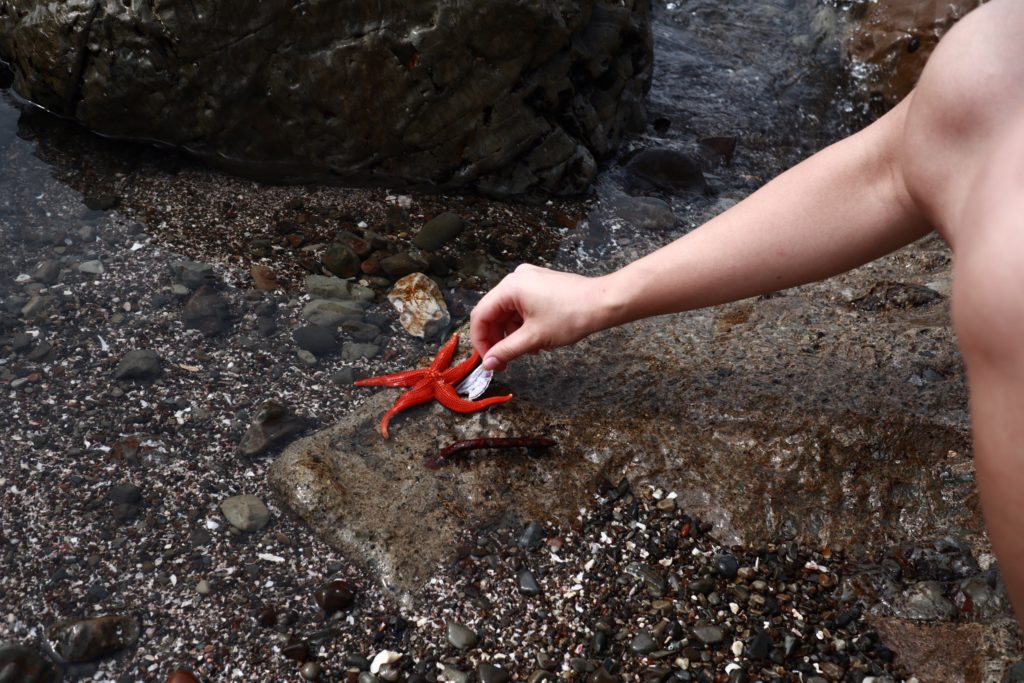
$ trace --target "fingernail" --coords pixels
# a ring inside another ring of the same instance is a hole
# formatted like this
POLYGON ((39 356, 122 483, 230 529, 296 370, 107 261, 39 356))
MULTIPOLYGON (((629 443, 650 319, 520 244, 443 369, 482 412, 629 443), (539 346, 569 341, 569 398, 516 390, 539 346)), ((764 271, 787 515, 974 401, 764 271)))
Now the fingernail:
POLYGON ((482 362, 482 367, 486 370, 495 370, 500 364, 497 358, 493 356, 487 356, 482 362))

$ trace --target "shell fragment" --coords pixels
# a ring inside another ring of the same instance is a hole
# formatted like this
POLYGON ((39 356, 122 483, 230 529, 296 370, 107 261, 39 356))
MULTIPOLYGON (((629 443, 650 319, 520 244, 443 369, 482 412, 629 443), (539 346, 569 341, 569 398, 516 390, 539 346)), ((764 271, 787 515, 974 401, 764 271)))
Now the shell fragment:
POLYGON ((485 370, 482 366, 478 366, 455 387, 458 394, 465 395, 470 400, 475 400, 485 392, 491 381, 494 373, 490 370, 485 370))

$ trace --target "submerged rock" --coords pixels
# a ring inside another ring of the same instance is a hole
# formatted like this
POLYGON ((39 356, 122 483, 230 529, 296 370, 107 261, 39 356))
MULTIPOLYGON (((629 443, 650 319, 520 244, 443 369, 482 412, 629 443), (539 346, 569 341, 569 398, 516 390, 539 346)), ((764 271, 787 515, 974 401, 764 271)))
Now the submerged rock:
POLYGON ((451 322, 450 316, 442 294, 436 283, 422 273, 413 273, 399 280, 386 296, 399 314, 399 322, 406 331, 415 336, 428 340, 436 339, 444 334, 451 322))
POLYGON ((46 657, 32 649, 24 646, 12 643, 0 643, 0 681, 4 682, 33 683, 57 683, 63 678, 60 669, 46 657))
POLYGON ((637 0, 562 0, 552 3, 526 3, 515 0, 307 3, 297 12, 293 0, 199 0, 184 7, 145 0, 129 3, 39 3, 34 0, 12 0, 0 16, 0 56, 14 65, 16 89, 36 103, 106 135, 154 140, 178 146, 234 169, 294 178, 351 176, 360 180, 405 181, 448 187, 475 186, 494 193, 515 194, 534 189, 559 193, 579 193, 594 179, 596 160, 616 150, 625 128, 643 125, 642 100, 651 78, 652 44, 648 2, 637 0))
POLYGON ((296 415, 286 406, 275 401, 267 401, 257 410, 254 420, 241 439, 238 448, 241 455, 248 456, 254 456, 264 452, 272 447, 297 434, 305 428, 305 421, 300 417, 296 415))
POLYGON ((113 615, 81 620, 57 623, 49 629, 48 636, 54 652, 64 661, 73 663, 91 661, 105 657, 136 642, 140 634, 140 626, 135 618, 124 615, 113 615))

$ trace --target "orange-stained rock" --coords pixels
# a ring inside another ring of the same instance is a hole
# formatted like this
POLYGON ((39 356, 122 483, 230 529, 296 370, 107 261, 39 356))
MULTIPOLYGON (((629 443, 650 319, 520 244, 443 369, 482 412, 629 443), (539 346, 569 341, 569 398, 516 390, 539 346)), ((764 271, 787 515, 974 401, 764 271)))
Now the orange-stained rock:
POLYGON ((270 267, 260 264, 252 265, 251 274, 255 288, 264 291, 273 291, 278 289, 282 286, 278 283, 276 274, 270 267))
POLYGON ((982 3, 978 0, 881 0, 869 4, 862 17, 852 22, 844 44, 847 58, 870 66, 873 72, 868 75, 868 86, 870 93, 879 95, 888 106, 894 105, 913 89, 928 58, 941 37, 957 20, 982 3))

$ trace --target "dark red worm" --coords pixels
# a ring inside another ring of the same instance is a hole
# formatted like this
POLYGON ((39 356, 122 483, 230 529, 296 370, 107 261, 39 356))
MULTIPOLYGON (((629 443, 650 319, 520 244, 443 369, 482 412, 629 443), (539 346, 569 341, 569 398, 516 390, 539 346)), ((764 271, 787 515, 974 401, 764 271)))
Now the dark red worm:
POLYGON ((534 448, 551 447, 558 444, 554 439, 543 437, 508 437, 504 438, 481 438, 457 441, 440 451, 435 455, 427 457, 424 464, 429 469, 436 470, 444 466, 454 455, 473 450, 492 448, 534 448))

